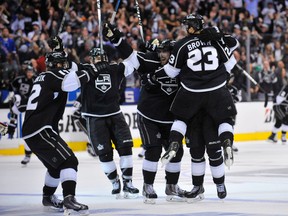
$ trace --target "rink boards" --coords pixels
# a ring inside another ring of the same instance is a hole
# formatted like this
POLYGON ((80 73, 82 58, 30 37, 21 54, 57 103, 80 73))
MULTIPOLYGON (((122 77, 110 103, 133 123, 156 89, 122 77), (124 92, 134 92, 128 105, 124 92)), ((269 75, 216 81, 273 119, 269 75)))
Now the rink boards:
MULTIPOLYGON (((274 117, 274 113, 272 109, 272 103, 271 101, 265 109, 264 102, 243 102, 236 104, 238 113, 236 120, 236 124, 234 129, 235 133, 235 141, 263 140, 267 139, 275 121, 274 117)), ((65 140, 74 151, 81 151, 86 149, 87 136, 79 129, 71 118, 72 111, 71 107, 67 107, 63 116, 63 118, 60 122, 59 126, 59 130, 63 139, 65 140)), ((24 153, 23 146, 24 142, 22 138, 21 127, 24 115, 18 117, 18 126, 13 139, 9 139, 7 135, 0 138, 0 155, 15 155, 24 153)), ((136 105, 123 105, 121 108, 131 131, 135 147, 139 147, 141 143, 140 137, 137 125, 137 112, 136 105)), ((1 121, 9 122, 8 114, 10 110, 6 109, 0 109, 1 121)))

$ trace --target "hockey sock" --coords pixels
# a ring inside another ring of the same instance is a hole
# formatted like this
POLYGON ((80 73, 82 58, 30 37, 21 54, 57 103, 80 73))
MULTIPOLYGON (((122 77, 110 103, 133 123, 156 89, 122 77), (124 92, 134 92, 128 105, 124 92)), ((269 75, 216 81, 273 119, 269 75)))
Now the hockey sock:
POLYGON ((74 181, 69 180, 67 181, 62 182, 63 193, 63 197, 65 197, 69 195, 71 195, 75 196, 76 184, 76 182, 74 181))
POLYGON ((46 185, 44 185, 43 190, 43 195, 50 196, 54 194, 57 188, 58 187, 50 187, 46 185))
POLYGON ((31 157, 32 153, 32 151, 25 150, 25 156, 27 157, 31 157))

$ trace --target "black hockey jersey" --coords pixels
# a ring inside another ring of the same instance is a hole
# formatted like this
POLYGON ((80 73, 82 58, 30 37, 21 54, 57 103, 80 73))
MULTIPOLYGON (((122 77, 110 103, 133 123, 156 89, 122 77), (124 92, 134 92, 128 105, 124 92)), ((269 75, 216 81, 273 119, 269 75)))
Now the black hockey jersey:
MULTIPOLYGON (((173 123, 174 118, 172 113, 169 110, 171 104, 178 89, 179 82, 177 78, 171 78, 168 76, 163 76, 157 79, 159 84, 152 87, 148 89, 148 88, 142 86, 140 91, 140 95, 137 107, 138 113, 144 117, 150 120, 162 123, 173 123)), ((163 67, 160 62, 160 60, 157 52, 150 52, 146 53, 133 51, 126 41, 122 40, 120 44, 117 47, 124 60, 125 67, 132 67, 134 68, 127 71, 133 72, 135 68, 140 75, 149 73, 153 73, 157 70, 163 67)))
POLYGON ((102 117, 111 116, 121 112, 119 103, 120 97, 119 89, 120 87, 121 81, 124 77, 124 70, 125 66, 121 63, 120 64, 114 63, 110 63, 108 70, 104 73, 99 74, 96 80, 92 79, 81 88, 81 103, 82 105, 81 110, 81 114, 84 116, 102 117))
POLYGON ((11 86, 13 90, 14 94, 18 94, 24 98, 28 98, 30 94, 33 85, 34 79, 35 81, 36 76, 34 76, 30 79, 28 79, 25 75, 22 75, 18 76, 12 81, 11 86))
MULTIPOLYGON (((153 121, 164 123, 169 123, 173 122, 174 118, 172 114, 169 110, 171 104, 173 100, 178 89, 179 82, 177 78, 171 78, 166 76, 157 79, 159 85, 154 86, 149 89, 145 88, 146 87, 141 87, 140 95, 137 108, 140 115, 153 121)), ((137 71, 141 74, 150 73, 155 71, 162 67, 157 52, 152 52, 144 53, 138 52, 137 57, 139 63, 139 67, 137 71)))
POLYGON ((33 136, 38 133, 42 130, 46 128, 50 128, 58 134, 58 123, 62 116, 64 112, 67 100, 67 92, 75 90, 80 87, 80 83, 87 82, 90 78, 87 72, 82 71, 72 72, 65 70, 54 69, 46 72, 42 72, 35 80, 33 86, 28 102, 24 121, 23 126, 23 139, 28 138, 33 136))
POLYGON ((17 103, 17 108, 19 111, 20 112, 25 112, 27 103, 28 102, 28 98, 32 89, 33 83, 36 78, 36 76, 34 76, 30 79, 29 79, 24 75, 20 75, 13 80, 11 84, 12 89, 16 97, 16 95, 18 95, 20 96, 20 100, 18 105, 17 103))
POLYGON ((228 76, 227 72, 226 67, 233 68, 233 65, 227 65, 225 68, 225 63, 235 64, 236 61, 229 62, 230 58, 234 58, 231 51, 228 47, 225 47, 225 43, 222 44, 221 41, 210 41, 204 42, 200 40, 200 38, 195 35, 190 35, 176 42, 169 60, 169 64, 164 66, 165 71, 169 76, 174 77, 179 74, 179 78, 182 86, 189 91, 198 92, 212 91, 221 87, 225 86, 228 76))

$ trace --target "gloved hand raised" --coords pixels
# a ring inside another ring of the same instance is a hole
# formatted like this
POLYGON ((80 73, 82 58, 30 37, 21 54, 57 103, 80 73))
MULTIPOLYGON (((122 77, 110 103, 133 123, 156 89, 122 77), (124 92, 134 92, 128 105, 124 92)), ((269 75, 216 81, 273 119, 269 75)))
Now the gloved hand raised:
POLYGON ((60 52, 64 51, 62 40, 59 36, 54 36, 56 37, 53 37, 49 39, 48 40, 47 42, 52 51, 60 52))
POLYGON ((207 27, 209 28, 204 28, 201 32, 199 36, 201 40, 205 41, 203 42, 211 41, 215 41, 220 40, 223 36, 223 32, 220 31, 218 27, 207 27))
POLYGON ((82 65, 83 69, 84 70, 86 71, 95 78, 97 78, 100 73, 104 73, 108 70, 109 66, 109 63, 105 61, 101 61, 95 64, 84 64, 82 65))
POLYGON ((105 23, 103 27, 103 31, 102 32, 104 37, 108 39, 109 41, 113 43, 117 43, 119 41, 123 34, 118 30, 116 26, 109 23, 105 23))
POLYGON ((139 45, 139 49, 145 52, 145 51, 149 51, 154 52, 157 50, 157 46, 159 45, 159 41, 158 39, 154 39, 151 43, 149 41, 143 42, 139 45))

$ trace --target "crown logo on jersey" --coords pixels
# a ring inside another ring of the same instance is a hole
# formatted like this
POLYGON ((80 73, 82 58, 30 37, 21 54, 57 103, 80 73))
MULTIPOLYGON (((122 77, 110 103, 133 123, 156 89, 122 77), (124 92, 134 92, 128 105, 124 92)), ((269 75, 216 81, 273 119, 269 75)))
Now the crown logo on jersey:
POLYGON ((171 95, 172 94, 178 90, 178 86, 177 79, 175 78, 171 78, 167 76, 166 77, 162 77, 157 79, 157 80, 161 85, 161 90, 165 92, 167 95, 171 95))
POLYGON ((111 79, 110 74, 99 74, 99 75, 95 81, 95 85, 96 89, 97 89, 104 93, 108 91, 111 87, 112 83, 111 85, 111 79))

